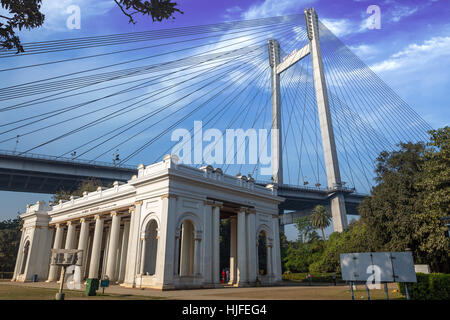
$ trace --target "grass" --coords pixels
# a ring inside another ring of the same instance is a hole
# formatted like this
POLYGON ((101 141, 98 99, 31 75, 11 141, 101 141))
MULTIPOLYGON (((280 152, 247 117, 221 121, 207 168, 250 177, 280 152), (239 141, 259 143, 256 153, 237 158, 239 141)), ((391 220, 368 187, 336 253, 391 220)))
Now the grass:
MULTIPOLYGON (((0 282, 0 300, 54 300, 55 296, 58 291, 57 289, 32 287, 12 285, 0 282)), ((100 290, 96 296, 86 297, 83 291, 69 290, 64 290, 65 296, 65 300, 145 300, 164 299, 160 297, 142 296, 127 294, 110 294, 106 292, 103 295, 100 290)))
MULTIPOLYGON (((298 286, 263 287, 257 288, 239 288, 199 290, 179 290, 171 291, 167 298, 140 295, 137 291, 124 294, 115 294, 106 292, 103 296, 100 289, 97 296, 90 297, 86 297, 82 291, 78 291, 64 290, 66 300, 138 300, 161 299, 190 299, 194 300, 201 299, 258 299, 303 300, 351 300, 351 293, 348 285, 326 286, 314 284, 310 286, 302 285, 298 286)), ((26 284, 9 284, 4 281, 0 281, 0 300, 54 300, 57 289, 27 286, 26 284)), ((405 299, 403 295, 399 292, 393 292, 398 289, 396 284, 389 284, 389 300, 396 300, 405 299)), ((364 285, 358 285, 354 293, 355 300, 367 300, 367 293, 364 285)), ((370 296, 371 300, 385 300, 385 293, 382 285, 380 290, 370 290, 370 296)))

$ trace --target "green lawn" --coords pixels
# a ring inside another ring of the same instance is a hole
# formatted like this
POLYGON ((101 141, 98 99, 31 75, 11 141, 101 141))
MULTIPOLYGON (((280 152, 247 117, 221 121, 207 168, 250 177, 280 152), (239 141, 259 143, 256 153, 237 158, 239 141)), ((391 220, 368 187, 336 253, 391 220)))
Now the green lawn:
MULTIPOLYGON (((5 284, 0 281, 0 300, 55 300, 55 295, 58 291, 57 289, 20 286, 5 284)), ((100 290, 96 296, 86 297, 82 291, 68 290, 64 290, 66 300, 142 300, 165 299, 160 297, 140 296, 136 295, 126 294, 121 295, 117 294, 108 294, 106 291, 104 295, 102 295, 100 290)))

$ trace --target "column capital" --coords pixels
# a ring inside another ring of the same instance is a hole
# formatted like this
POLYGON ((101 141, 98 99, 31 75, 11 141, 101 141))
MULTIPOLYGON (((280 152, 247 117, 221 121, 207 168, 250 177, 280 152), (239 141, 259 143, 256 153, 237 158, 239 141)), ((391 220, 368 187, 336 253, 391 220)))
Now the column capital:
POLYGON ((66 222, 67 226, 68 226, 72 225, 72 221, 68 221, 66 222))
POLYGON ((142 205, 143 203, 143 201, 141 200, 137 201, 135 201, 134 205, 137 206, 138 205, 142 205))
POLYGON ((133 213, 134 212, 136 208, 133 206, 131 207, 129 207, 129 213, 133 213))
POLYGON ((196 232, 195 230, 194 239, 194 240, 199 241, 203 238, 202 237, 203 231, 201 230, 197 230, 196 232))
POLYGON ((177 199, 178 197, 177 195, 168 193, 169 194, 165 194, 161 196, 161 200, 163 200, 167 198, 170 198, 168 199, 172 198, 177 199))
POLYGON ((254 208, 247 208, 247 213, 252 214, 256 214, 256 209, 254 208))
POLYGON ((94 216, 94 220, 99 220, 103 217, 102 216, 98 214, 94 216))
POLYGON ((61 227, 61 224, 60 223, 56 223, 55 225, 54 223, 55 228, 57 229, 61 227))
POLYGON ((222 208, 223 206, 223 202, 218 201, 214 201, 214 202, 213 206, 216 207, 222 208))
POLYGON ((181 234, 181 228, 176 228, 175 233, 176 240, 177 239, 179 239, 181 234))
POLYGON ((244 213, 244 214, 248 212, 246 211, 250 208, 243 206, 236 208, 235 211, 237 213, 244 213))
POLYGON ((204 205, 207 205, 214 206, 214 201, 212 200, 204 200, 204 205))
POLYGON ((110 216, 113 217, 118 215, 118 212, 116 211, 111 211, 110 216))

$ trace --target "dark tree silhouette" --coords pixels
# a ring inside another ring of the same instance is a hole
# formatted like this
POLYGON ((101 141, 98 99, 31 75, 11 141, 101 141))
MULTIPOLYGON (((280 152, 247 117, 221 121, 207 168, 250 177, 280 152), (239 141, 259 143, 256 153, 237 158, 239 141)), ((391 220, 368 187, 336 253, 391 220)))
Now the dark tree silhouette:
MULTIPOLYGON (((9 50, 15 48, 17 53, 24 52, 24 49, 16 32, 24 29, 31 29, 39 27, 43 25, 46 16, 40 12, 42 0, 0 0, 1 7, 9 13, 0 15, 0 46, 9 50)), ((153 21, 162 21, 169 18, 176 19, 172 15, 176 12, 183 14, 181 10, 177 8, 177 3, 170 0, 110 0, 115 2, 120 9, 129 19, 129 23, 136 23, 134 16, 138 14, 151 17, 153 21)))

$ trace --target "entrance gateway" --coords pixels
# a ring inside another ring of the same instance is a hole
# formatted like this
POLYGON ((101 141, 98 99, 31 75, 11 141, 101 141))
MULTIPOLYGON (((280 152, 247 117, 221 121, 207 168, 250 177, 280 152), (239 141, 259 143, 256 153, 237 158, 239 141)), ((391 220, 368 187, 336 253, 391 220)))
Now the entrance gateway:
POLYGON ((198 169, 178 163, 178 157, 167 155, 163 161, 149 166, 139 165, 137 174, 124 184, 116 182, 112 188, 106 189, 100 187, 94 192, 85 192, 82 197, 71 197, 70 200, 48 205, 44 202, 28 205, 26 212, 19 216, 24 221, 13 280, 22 282, 35 280, 51 282, 59 280, 59 266, 50 263, 51 249, 76 249, 84 251, 81 269, 81 279, 101 279, 107 276, 111 282, 127 287, 143 287, 165 289, 215 287, 223 285, 221 275, 224 269, 228 270, 229 278, 224 282, 236 286, 252 286, 259 282, 263 284, 274 284, 281 281, 281 270, 278 205, 285 199, 278 197, 275 185, 260 186, 255 184, 254 179, 243 176, 236 177, 224 174, 221 169, 208 166, 198 169))

